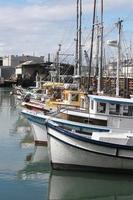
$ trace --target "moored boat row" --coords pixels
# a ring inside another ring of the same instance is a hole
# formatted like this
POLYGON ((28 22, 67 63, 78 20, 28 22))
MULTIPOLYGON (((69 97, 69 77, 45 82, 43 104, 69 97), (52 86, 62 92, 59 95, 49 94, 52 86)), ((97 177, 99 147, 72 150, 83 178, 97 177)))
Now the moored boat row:
MULTIPOLYGON (((115 124, 108 126, 104 126, 86 123, 81 123, 61 118, 49 114, 49 115, 44 114, 26 110, 23 110, 22 113, 31 123, 35 130, 35 135, 34 139, 36 143, 38 139, 39 140, 43 140, 45 135, 45 139, 44 144, 48 141, 48 145, 51 164, 54 169, 62 169, 95 170, 101 170, 103 171, 108 170, 121 172, 128 171, 133 172, 133 141, 132 122, 131 124, 132 116, 132 99, 112 98, 107 99, 107 97, 97 97, 93 95, 92 97, 98 101, 94 103, 95 107, 95 111, 99 112, 98 104, 102 110, 102 106, 105 106, 99 116, 98 113, 93 113, 93 117, 95 114, 101 118, 102 114, 107 121, 114 117, 116 119, 115 124), (101 98, 104 103, 100 103, 101 98), (118 106, 119 108, 120 112, 118 115, 118 106), (35 139, 38 134, 39 138, 35 139), (113 108, 109 106, 111 104, 113 108), (115 108, 117 108, 117 113, 115 109, 115 108), (121 124, 117 122, 121 122, 123 120, 121 124), (122 126, 124 123, 125 127, 122 126)), ((93 98, 89 98, 91 102, 93 98)), ((87 114, 90 115, 90 113, 87 114)))

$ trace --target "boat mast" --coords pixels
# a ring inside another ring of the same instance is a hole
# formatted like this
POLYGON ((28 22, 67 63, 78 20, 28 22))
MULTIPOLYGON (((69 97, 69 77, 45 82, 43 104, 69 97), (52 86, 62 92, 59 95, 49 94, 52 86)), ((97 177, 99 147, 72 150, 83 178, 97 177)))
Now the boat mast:
POLYGON ((82 61, 82 46, 81 45, 82 41, 81 40, 82 34, 81 29, 82 31, 82 0, 80 0, 80 4, 79 13, 80 13, 79 20, 79 60, 78 65, 79 63, 78 70, 78 75, 81 76, 82 61))
POLYGON ((102 88, 102 78, 103 64, 103 0, 101 0, 101 34, 100 49, 100 61, 99 66, 98 81, 98 85, 97 92, 100 93, 102 88))
POLYGON ((117 44, 118 50, 117 65, 117 69, 116 80, 116 96, 119 96, 119 76, 120 66, 121 52, 121 36, 122 24, 123 20, 120 20, 119 18, 119 20, 116 25, 117 25, 118 31, 118 40, 117 44))
POLYGON ((56 61, 57 75, 57 82, 60 82, 60 54, 61 48, 61 44, 59 44, 59 46, 56 56, 56 61))
POLYGON ((77 74, 78 68, 78 58, 79 60, 78 55, 78 49, 79 35, 79 0, 77 0, 77 11, 76 24, 76 41, 75 39, 76 43, 76 50, 75 63, 75 67, 74 76, 78 75, 77 74))
POLYGON ((88 80, 89 78, 88 83, 88 91, 89 91, 91 84, 91 75, 92 61, 93 48, 94 34, 95 24, 96 10, 96 5, 97 1, 95 0, 94 1, 93 15, 92 28, 91 42, 90 57, 89 63, 88 76, 88 80))
POLYGON ((98 67, 99 63, 99 52, 100 38, 99 27, 99 23, 98 18, 97 16, 96 27, 96 35, 97 33, 96 37, 97 41, 96 46, 96 64, 94 76, 95 78, 98 77, 98 73, 99 65, 98 67))
POLYGON ((76 23, 77 21, 76 28, 76 50, 75 54, 76 52, 75 61, 75 66, 74 77, 77 83, 79 88, 80 88, 81 82, 81 75, 82 59, 82 44, 81 46, 82 40, 82 0, 77 0, 77 16, 76 23))

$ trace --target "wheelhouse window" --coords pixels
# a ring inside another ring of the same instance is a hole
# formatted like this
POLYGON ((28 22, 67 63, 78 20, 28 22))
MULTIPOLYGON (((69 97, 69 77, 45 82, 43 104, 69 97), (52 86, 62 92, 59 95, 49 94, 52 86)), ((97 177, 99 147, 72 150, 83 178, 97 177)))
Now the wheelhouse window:
POLYGON ((129 106, 125 105, 123 107, 123 115, 126 116, 133 116, 133 106, 129 106))
POLYGON ((133 116, 133 106, 128 106, 128 116, 133 116))
POLYGON ((129 111, 129 106, 125 105, 123 107, 123 116, 128 116, 128 111, 129 113, 128 109, 129 111))
POLYGON ((120 115, 120 105, 118 104, 110 104, 109 107, 109 114, 116 115, 120 115))
POLYGON ((97 105, 97 112, 100 113, 105 113, 106 109, 106 105, 107 104, 103 103, 98 102, 97 105))
POLYGON ((72 101, 78 101, 79 97, 79 95, 77 94, 72 94, 72 101))
POLYGON ((91 100, 91 110, 93 110, 94 106, 94 102, 95 101, 91 100))

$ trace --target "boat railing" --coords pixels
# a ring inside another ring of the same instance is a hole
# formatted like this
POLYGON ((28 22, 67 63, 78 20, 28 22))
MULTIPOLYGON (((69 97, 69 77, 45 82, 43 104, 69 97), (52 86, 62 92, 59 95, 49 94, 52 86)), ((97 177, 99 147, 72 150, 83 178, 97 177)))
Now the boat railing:
POLYGON ((57 108, 57 109, 61 111, 61 110, 65 110, 68 111, 66 110, 72 111, 76 111, 84 113, 88 113, 88 109, 86 108, 87 109, 83 108, 79 107, 80 106, 68 105, 64 105, 66 106, 62 105, 57 108))

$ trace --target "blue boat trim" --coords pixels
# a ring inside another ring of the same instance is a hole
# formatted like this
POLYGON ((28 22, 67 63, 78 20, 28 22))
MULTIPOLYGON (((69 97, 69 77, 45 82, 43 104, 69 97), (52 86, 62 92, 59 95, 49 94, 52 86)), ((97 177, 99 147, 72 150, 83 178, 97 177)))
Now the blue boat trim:
MULTIPOLYGON (((87 126, 79 125, 75 124, 77 125, 72 124, 72 123, 70 120, 68 123, 63 121, 64 122, 59 121, 59 122, 56 120, 53 119, 51 120, 59 124, 65 125, 69 125, 73 127, 75 127, 75 126, 81 129, 87 129, 93 131, 106 132, 110 131, 110 129, 106 127, 95 127, 94 125, 90 125, 90 127, 88 123, 87 126)), ((42 125, 45 125, 45 121, 47 118, 46 116, 46 119, 44 114, 44 118, 30 114, 31 113, 20 112, 29 120, 35 122, 42 125)))
POLYGON ((133 99, 118 98, 106 96, 102 96, 92 95, 88 95, 88 99, 89 98, 98 102, 109 103, 120 104, 133 105, 133 99))
POLYGON ((96 145, 103 146, 113 148, 117 148, 115 149, 119 148, 124 149, 133 150, 133 146, 122 145, 118 144, 109 143, 101 141, 93 140, 88 138, 82 137, 84 136, 77 135, 68 130, 67 131, 62 128, 61 127, 52 125, 50 122, 47 122, 48 127, 49 127, 56 130, 57 131, 58 131, 64 135, 68 136, 81 141, 88 143, 88 142, 94 144, 98 144, 96 145))

